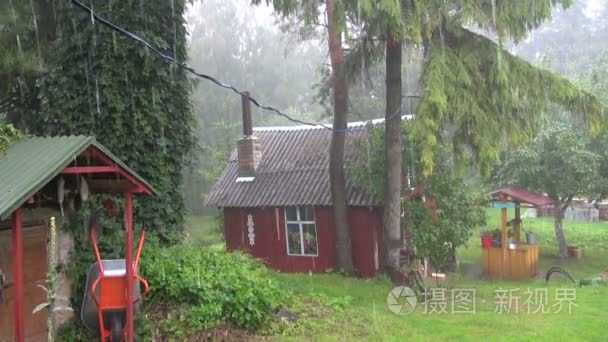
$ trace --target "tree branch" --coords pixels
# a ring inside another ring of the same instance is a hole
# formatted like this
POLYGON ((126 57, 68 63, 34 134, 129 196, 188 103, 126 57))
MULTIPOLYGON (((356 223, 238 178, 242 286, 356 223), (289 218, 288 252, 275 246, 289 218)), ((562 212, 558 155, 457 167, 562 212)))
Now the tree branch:
POLYGON ((570 194, 561 200, 561 201, 563 204, 560 209, 563 214, 570 205, 574 197, 574 194, 570 194))

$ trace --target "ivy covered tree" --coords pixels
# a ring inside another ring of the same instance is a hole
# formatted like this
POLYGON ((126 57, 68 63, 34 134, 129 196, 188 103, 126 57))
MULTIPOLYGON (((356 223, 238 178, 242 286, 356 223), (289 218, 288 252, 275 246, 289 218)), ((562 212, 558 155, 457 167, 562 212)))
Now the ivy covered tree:
POLYGON ((607 180, 601 176, 599 170, 600 156, 589 149, 589 142, 584 133, 569 124, 554 123, 539 134, 531 143, 510 152, 497 173, 498 179, 504 182, 546 193, 553 201, 556 240, 561 254, 567 256, 567 241, 563 229, 563 220, 566 209, 570 206, 575 196, 587 196, 592 194, 597 190, 594 186, 600 180, 603 184, 607 180))
MULTIPOLYGON (((81 134, 94 136, 149 181, 160 192, 156 198, 137 198, 137 219, 159 233, 168 232, 182 228, 184 205, 180 190, 182 183, 181 171, 194 140, 191 110, 189 101, 190 85, 183 70, 168 64, 135 42, 93 22, 90 14, 77 8, 66 1, 55 2, 57 36, 52 45, 53 53, 47 61, 48 69, 40 84, 41 111, 23 117, 26 133, 45 135, 68 135, 81 134)), ((93 0, 88 3, 97 14, 125 27, 182 61, 186 59, 186 30, 183 17, 185 0, 162 1, 158 0, 141 2, 93 0)))
POLYGON ((55 23, 53 15, 46 15, 53 12, 53 1, 43 0, 20 1, 12 0, 0 2, 0 46, 2 50, 0 57, 0 120, 19 125, 19 121, 23 114, 38 109, 39 102, 37 96, 37 81, 45 71, 46 59, 52 51, 48 48, 55 35, 55 23))

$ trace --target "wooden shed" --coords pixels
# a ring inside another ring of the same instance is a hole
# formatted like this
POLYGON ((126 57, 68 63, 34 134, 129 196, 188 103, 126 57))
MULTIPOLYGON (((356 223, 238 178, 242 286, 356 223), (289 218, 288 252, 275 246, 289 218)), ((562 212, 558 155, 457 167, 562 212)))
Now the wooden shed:
MULTIPOLYGON (((47 246, 48 224, 51 215, 61 216, 57 194, 59 179, 70 193, 81 198, 79 184, 86 184, 90 193, 120 194, 124 197, 125 241, 126 260, 132 260, 133 194, 152 195, 154 190, 147 182, 92 137, 82 136, 32 137, 23 139, 13 144, 4 156, 0 156, 0 271, 5 275, 5 282, 2 288, 3 301, 0 305, 0 341, 47 341, 46 311, 34 314, 33 309, 39 304, 46 302, 46 293, 38 285, 44 284, 48 268, 48 254, 66 251, 49 251, 47 246)), ((132 341, 133 305, 127 309, 127 340, 132 341)), ((127 268, 127 274, 133 275, 133 268, 127 268)), ((127 281, 131 289, 135 286, 133 281, 127 281)))
MULTIPOLYGON (((275 269, 288 272, 322 272, 336 268, 336 235, 330 189, 328 152, 331 139, 331 131, 321 126, 270 127, 250 129, 251 124, 245 124, 244 134, 231 156, 225 169, 207 197, 205 205, 223 209, 225 238, 227 248, 231 250, 243 250, 262 260, 269 266, 275 269)), ((382 209, 378 200, 361 189, 355 187, 347 171, 347 187, 348 217, 352 250, 352 258, 356 274, 361 277, 373 277, 378 271, 382 245, 382 209)), ((365 123, 350 123, 346 133, 345 159, 347 164, 356 161, 361 146, 365 146, 368 130, 365 123)))

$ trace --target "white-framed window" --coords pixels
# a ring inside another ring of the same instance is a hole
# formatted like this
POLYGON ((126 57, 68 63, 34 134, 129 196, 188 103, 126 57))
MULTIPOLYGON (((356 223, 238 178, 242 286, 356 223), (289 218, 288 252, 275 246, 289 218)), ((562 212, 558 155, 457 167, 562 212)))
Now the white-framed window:
POLYGON ((286 207, 285 212, 287 251, 287 255, 312 256, 318 256, 318 250, 317 233, 313 207, 286 207))

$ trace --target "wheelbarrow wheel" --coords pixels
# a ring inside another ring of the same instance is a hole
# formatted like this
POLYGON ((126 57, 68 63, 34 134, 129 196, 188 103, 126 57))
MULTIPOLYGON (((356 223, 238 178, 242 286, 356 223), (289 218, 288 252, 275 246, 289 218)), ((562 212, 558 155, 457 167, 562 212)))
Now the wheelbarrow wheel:
POLYGON ((110 342, 122 342, 122 333, 123 331, 122 320, 119 316, 115 316, 112 320, 111 325, 111 338, 110 342))

